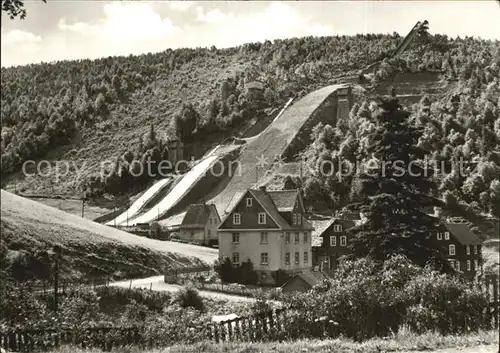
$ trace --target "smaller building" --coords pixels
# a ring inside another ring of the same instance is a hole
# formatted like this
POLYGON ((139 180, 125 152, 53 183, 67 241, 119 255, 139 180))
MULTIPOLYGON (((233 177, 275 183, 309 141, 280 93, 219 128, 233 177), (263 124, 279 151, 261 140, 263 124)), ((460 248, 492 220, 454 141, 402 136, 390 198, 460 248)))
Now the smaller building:
POLYGON ((332 219, 311 220, 311 223, 314 229, 312 233, 312 243, 313 265, 315 270, 324 271, 328 273, 334 272, 338 265, 338 261, 340 257, 349 254, 350 250, 348 247, 350 234, 348 234, 347 230, 355 226, 355 221, 351 219, 335 218, 330 218, 332 219))
POLYGON ((179 239, 192 243, 210 246, 218 244, 218 240, 217 229, 221 222, 220 217, 214 204, 191 204, 189 207, 179 227, 179 239))
POLYGON ((281 286, 282 293, 299 292, 306 292, 312 289, 315 285, 328 278, 320 272, 303 272, 294 276, 281 286))
POLYGON ((459 223, 445 222, 433 236, 433 241, 442 252, 456 271, 461 272, 466 278, 473 278, 482 274, 482 242, 472 231, 466 223, 461 222, 459 223))

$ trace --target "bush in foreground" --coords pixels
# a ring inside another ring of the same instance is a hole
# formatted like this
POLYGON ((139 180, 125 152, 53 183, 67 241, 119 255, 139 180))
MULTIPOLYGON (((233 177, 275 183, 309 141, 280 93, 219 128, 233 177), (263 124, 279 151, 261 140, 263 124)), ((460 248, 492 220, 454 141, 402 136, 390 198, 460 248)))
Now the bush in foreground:
POLYGON ((417 332, 434 331, 445 334, 459 333, 469 331, 474 331, 487 326, 487 319, 482 310, 488 305, 485 294, 460 278, 444 275, 429 269, 416 266, 403 256, 398 255, 388 259, 381 267, 370 259, 360 259, 354 262, 346 261, 342 263, 333 279, 315 287, 311 292, 285 296, 285 300, 291 305, 292 309, 286 334, 289 336, 296 332, 302 337, 315 337, 315 326, 310 323, 316 318, 325 317, 335 323, 335 333, 360 340, 378 336, 385 336, 406 326, 417 332))

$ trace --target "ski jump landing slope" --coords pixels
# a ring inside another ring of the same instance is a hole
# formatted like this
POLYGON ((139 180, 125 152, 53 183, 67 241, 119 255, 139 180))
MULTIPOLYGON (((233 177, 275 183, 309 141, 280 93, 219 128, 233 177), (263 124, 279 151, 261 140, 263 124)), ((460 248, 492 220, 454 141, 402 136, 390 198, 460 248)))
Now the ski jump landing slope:
POLYGON ((218 195, 208 202, 215 204, 220 215, 224 215, 223 214, 234 195, 253 186, 258 178, 263 177, 265 172, 274 161, 275 156, 280 156, 294 139, 302 127, 327 98, 339 89, 349 86, 345 84, 327 86, 312 92, 303 97, 285 110, 269 127, 253 139, 248 139, 248 143, 239 156, 240 172, 234 174, 225 189, 218 195), (257 169, 257 164, 262 156, 264 156, 266 163, 265 167, 257 169))
POLYGON ((146 204, 163 189, 167 187, 171 184, 172 180, 171 178, 167 178, 158 181, 148 189, 130 206, 128 210, 124 212, 114 219, 106 223, 106 225, 124 225, 127 223, 127 219, 131 219, 137 216, 146 204))
POLYGON ((150 223, 160 218, 172 208, 180 202, 213 165, 219 158, 220 156, 212 154, 197 164, 187 173, 183 177, 178 184, 176 184, 173 188, 158 204, 143 214, 138 216, 133 219, 129 219, 129 225, 135 225, 139 223, 150 223))

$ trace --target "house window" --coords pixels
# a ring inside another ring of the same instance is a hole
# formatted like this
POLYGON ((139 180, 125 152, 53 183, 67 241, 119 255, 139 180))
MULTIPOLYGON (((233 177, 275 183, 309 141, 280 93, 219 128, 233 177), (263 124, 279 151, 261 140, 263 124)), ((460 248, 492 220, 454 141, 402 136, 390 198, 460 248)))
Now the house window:
POLYGON ((252 198, 246 198, 246 205, 247 207, 251 207, 252 205, 252 198))
POLYGON ((471 260, 467 260, 467 271, 471 271, 471 260))
POLYGON ((346 236, 341 236, 340 239, 340 246, 346 246, 346 236))
POLYGON ((232 262, 235 264, 239 264, 240 260, 240 258, 239 253, 236 252, 232 254, 232 262))
POLYGON ((455 261, 451 260, 449 262, 451 267, 455 269, 455 261))
POLYGON ((336 245, 336 238, 337 240, 336 236, 330 236, 330 246, 335 247, 336 245))
POLYGON ((478 246, 476 245, 474 245, 474 254, 478 254, 478 246))
POLYGON ((261 253, 261 265, 267 265, 268 263, 268 254, 266 251, 265 253, 261 253))
POLYGON ((290 265, 290 254, 288 251, 285 255, 285 263, 286 265, 290 265))
POLYGON ((471 253, 470 245, 466 245, 466 254, 468 255, 472 254, 471 253))
POLYGON ((443 233, 439 232, 437 234, 437 240, 442 240, 442 234, 443 233))
POLYGON ((304 244, 307 244, 308 242, 308 232, 304 232, 303 240, 304 244))
POLYGON ((456 261, 456 270, 459 271, 460 271, 460 261, 456 261))
POLYGON ((449 244, 449 255, 450 255, 454 256, 455 254, 455 245, 451 244, 450 246, 449 244))
POLYGON ((300 225, 302 223, 301 214, 297 214, 297 224, 300 225))
POLYGON ((292 224, 295 225, 297 224, 297 216, 294 212, 293 215, 292 224))
POLYGON ((239 233, 232 233, 232 243, 239 243, 240 239, 240 237, 239 233))
POLYGON ((295 252, 295 264, 299 264, 300 262, 300 254, 299 252, 295 252))
POLYGON ((267 232, 261 232, 261 244, 267 244, 268 242, 268 236, 267 232))
POLYGON ((450 234, 447 230, 444 234, 444 236, 445 240, 449 240, 450 238, 450 234))
POLYGON ((308 252, 306 252, 308 251, 304 252, 304 264, 308 264, 308 252))
POLYGON ((237 225, 241 224, 241 215, 238 213, 234 213, 233 216, 233 224, 237 225))
POLYGON ((342 226, 340 225, 334 225, 334 232, 341 232, 342 230, 342 226))
POLYGON ((296 232, 295 235, 295 244, 299 244, 300 242, 300 236, 299 232, 296 232))
POLYGON ((474 261, 474 268, 477 272, 479 269, 479 262, 476 258, 474 261))
POLYGON ((258 216, 258 224, 266 224, 266 213, 259 213, 258 216))
POLYGON ((285 238, 286 244, 290 244, 290 232, 286 232, 285 238))

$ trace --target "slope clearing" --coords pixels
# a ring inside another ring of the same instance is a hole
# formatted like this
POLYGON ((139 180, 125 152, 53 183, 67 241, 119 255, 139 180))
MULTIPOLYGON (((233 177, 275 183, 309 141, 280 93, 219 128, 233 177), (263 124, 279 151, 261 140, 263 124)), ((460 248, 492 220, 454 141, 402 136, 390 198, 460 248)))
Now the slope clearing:
POLYGON ((13 259, 23 251, 50 250, 55 244, 62 247, 62 271, 67 276, 75 277, 111 275, 117 278, 146 276, 161 273, 166 266, 177 267, 183 267, 191 265, 198 265, 204 262, 210 263, 217 257, 217 250, 183 244, 160 241, 137 236, 66 213, 45 205, 14 195, 2 190, 1 221, 2 242, 8 247, 8 258, 13 259))

